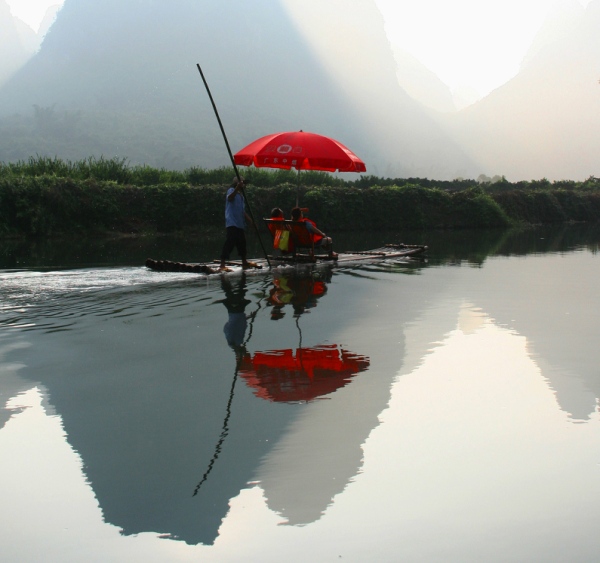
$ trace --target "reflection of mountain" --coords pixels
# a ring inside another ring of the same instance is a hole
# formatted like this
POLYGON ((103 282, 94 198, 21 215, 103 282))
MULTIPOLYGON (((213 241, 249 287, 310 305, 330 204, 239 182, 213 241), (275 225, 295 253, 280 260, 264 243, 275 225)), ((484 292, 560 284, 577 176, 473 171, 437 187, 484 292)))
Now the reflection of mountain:
POLYGON ((377 415, 386 407, 392 378, 371 372, 367 376, 356 378, 351 385, 340 390, 327 401, 319 401, 306 405, 295 423, 282 437, 257 470, 256 477, 264 491, 268 506, 286 519, 287 525, 306 525, 319 519, 334 500, 360 472, 363 459, 362 445, 369 434, 378 424, 377 415))
MULTIPOLYGON (((466 300, 497 324, 511 328, 527 339, 529 353, 554 392, 559 407, 575 420, 584 421, 596 410, 600 394, 600 377, 594 360, 596 343, 600 337, 600 325, 589 311, 595 309, 598 301, 595 290, 589 282, 595 275, 593 254, 573 251, 575 240, 566 232, 552 238, 548 232, 535 231, 504 241, 499 252, 508 256, 536 252, 547 253, 521 260, 517 259, 488 258, 476 277, 460 268, 452 275, 458 277, 446 288, 432 314, 421 317, 423 338, 430 338, 442 326, 452 329, 457 321, 466 330, 461 314, 462 306, 466 300), (561 250, 572 250, 559 259, 561 250), (512 289, 507 291, 507 279, 512 289), (456 285, 460 288, 457 296, 456 285)), ((598 240, 594 229, 587 233, 590 240, 598 240)), ((406 363, 413 365, 418 358, 411 362, 410 345, 406 363)))
POLYGON ((220 434, 235 370, 235 357, 225 341, 222 330, 227 317, 224 307, 206 304, 198 309, 198 288, 193 284, 179 289, 171 285, 165 291, 114 292, 68 299, 69 306, 36 315, 36 322, 49 325, 48 332, 34 331, 25 335, 30 344, 20 376, 43 384, 47 388, 50 401, 62 418, 69 442, 82 458, 86 476, 102 508, 105 520, 121 528, 126 535, 150 531, 168 534, 192 544, 214 542, 230 499, 243 489, 261 458, 288 425, 294 413, 273 407, 240 390, 233 400, 230 433, 209 479, 194 498, 193 492, 214 453, 214 445, 220 434), (198 329, 201 315, 203 330, 198 329))
POLYGON ((600 335, 600 325, 594 315, 588 312, 595 310, 598 300, 588 281, 594 275, 592 268, 594 258, 589 253, 572 253, 559 260, 556 255, 532 257, 524 261, 492 262, 482 272, 484 279, 480 280, 486 287, 485 293, 476 288, 471 288, 472 301, 495 318, 496 323, 510 327, 527 338, 531 356, 541 369, 550 387, 555 391, 558 405, 575 420, 587 420, 597 407, 597 401, 600 397, 600 376, 596 362, 592 360, 600 335), (502 286, 507 277, 512 278, 514 290, 508 294, 502 286))
POLYGON ((454 265, 412 270, 415 275, 396 275, 394 268, 338 270, 317 308, 299 317, 272 322, 265 300, 269 292, 262 281, 252 280, 244 290, 233 277, 229 302, 218 286, 194 281, 81 294, 62 293, 38 307, 25 308, 18 322, 37 325, 18 335, 30 348, 9 350, 1 365, 3 375, 11 361, 21 379, 42 383, 64 426, 68 441, 81 456, 85 473, 107 521, 121 528, 124 534, 147 532, 169 534, 191 544, 213 544, 232 498, 257 478, 270 508, 285 517, 289 525, 300 525, 316 521, 362 470, 363 446, 387 406, 394 377, 413 372, 433 346, 458 326, 466 335, 478 330, 483 315, 527 338, 530 354, 557 395, 558 404, 577 420, 586 420, 600 391, 595 362, 595 344, 600 335, 590 311, 598 307, 598 298, 583 281, 596 274, 595 256, 583 253, 491 258, 476 267, 454 265), (246 332, 248 350, 278 350, 298 346, 297 320, 302 324, 303 347, 309 348, 323 342, 336 342, 371 359, 369 369, 323 400, 291 405, 257 399, 245 385, 236 385, 226 436, 211 472, 195 498, 193 492, 215 453, 215 445, 222 433, 235 370, 235 355, 224 338, 223 327, 230 314, 255 312, 259 296, 263 304, 246 332))
POLYGON ((32 381, 20 376, 19 372, 24 366, 19 363, 14 364, 5 359, 16 351, 24 349, 28 347, 24 342, 18 342, 10 344, 5 344, 6 339, 6 335, 0 338, 0 376, 0 431, 15 412, 4 408, 7 401, 32 387, 32 381))
MULTIPOLYGON (((227 434, 215 458, 215 446, 224 429, 223 425, 235 371, 235 356, 224 338, 222 328, 230 314, 237 315, 241 307, 247 315, 256 310, 255 297, 264 294, 259 282, 252 282, 242 291, 235 280, 225 296, 217 287, 199 290, 196 283, 127 291, 115 290, 54 300, 55 305, 29 311, 39 328, 24 334, 30 345, 20 376, 45 385, 50 400, 63 422, 68 441, 83 459, 85 474, 101 507, 105 521, 121 528, 126 535, 147 532, 167 534, 191 544, 213 544, 230 502, 258 472, 264 460, 270 459, 273 447, 284 442, 294 420, 309 413, 306 406, 323 405, 310 416, 315 423, 321 421, 328 426, 315 426, 311 444, 304 443, 303 462, 292 471, 299 450, 280 460, 287 473, 267 478, 269 501, 280 506, 280 483, 300 482, 309 474, 300 470, 313 465, 313 480, 298 506, 284 506, 290 522, 306 522, 317 517, 360 469, 362 441, 378 423, 377 416, 388 400, 392 371, 378 360, 377 381, 371 385, 354 376, 351 383, 315 403, 291 405, 259 400, 245 386, 237 384, 231 403, 227 434), (194 497, 194 490, 213 459, 212 471, 194 497)), ((269 308, 261 307, 245 336, 253 335, 247 346, 265 350, 267 341, 274 349, 298 345, 297 319, 302 323, 304 345, 309 348, 333 335, 341 322, 354 323, 353 313, 328 303, 336 294, 329 290, 315 312, 273 323, 269 308)), ((393 334, 396 350, 392 366, 402 360, 401 345, 393 334)), ((415 305, 405 309, 403 320, 414 314, 415 305)))
POLYGON ((530 355, 556 394, 558 406, 576 420, 586 420, 597 407, 600 390, 600 379, 594 359, 595 342, 600 338, 598 322, 585 312, 587 305, 575 291, 568 296, 559 287, 569 287, 574 279, 585 279, 585 267, 593 257, 583 254, 581 264, 577 264, 577 254, 570 255, 566 267, 556 271, 557 255, 524 260, 489 259, 483 268, 456 267, 429 269, 424 276, 405 276, 388 284, 379 282, 374 295, 355 294, 353 300, 362 309, 359 316, 345 303, 328 303, 333 311, 345 304, 348 317, 361 320, 341 326, 332 337, 357 347, 372 359, 368 377, 360 378, 331 397, 336 408, 318 402, 309 404, 264 460, 257 474, 269 506, 287 519, 289 525, 303 525, 320 518, 336 495, 340 494, 360 471, 362 460, 361 445, 378 422, 373 416, 385 408, 389 395, 390 374, 406 375, 415 370, 429 350, 449 332, 458 328, 466 335, 478 330, 488 315, 493 315, 497 324, 506 324, 528 339, 530 355), (572 312, 571 318, 564 320, 566 309, 572 312), (515 289, 507 292, 507 279, 515 289), (386 309, 386 315, 380 314, 379 307, 386 309), (581 338, 572 338, 572 334, 581 334, 581 338), (465 304, 467 298, 473 305, 465 304))
MULTIPOLYGON (((285 517, 287 525, 304 525, 318 520, 332 503, 360 472, 363 456, 361 446, 379 422, 378 416, 385 408, 389 400, 390 388, 396 373, 402 367, 407 352, 402 328, 417 319, 424 303, 423 295, 429 293, 430 287, 416 285, 410 295, 401 291, 395 283, 374 288, 369 282, 354 275, 344 277, 344 292, 328 292, 327 309, 320 312, 320 321, 326 320, 329 326, 329 338, 344 342, 349 348, 358 350, 370 358, 368 375, 355 377, 351 384, 338 390, 325 401, 317 401, 301 406, 298 418, 264 459, 256 474, 270 508, 285 517), (376 306, 384 307, 386 311, 382 316, 376 306)), ((310 316, 301 318, 304 336, 316 330, 318 320, 310 316)), ((424 355, 426 348, 419 348, 417 354, 424 355)))

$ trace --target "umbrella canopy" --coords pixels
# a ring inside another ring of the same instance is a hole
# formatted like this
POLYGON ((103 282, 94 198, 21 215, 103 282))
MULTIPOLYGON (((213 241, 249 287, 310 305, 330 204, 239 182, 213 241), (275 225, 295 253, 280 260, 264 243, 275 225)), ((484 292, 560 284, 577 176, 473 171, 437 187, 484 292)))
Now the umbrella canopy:
POLYGON ((239 151, 234 156, 234 161, 236 165, 276 168, 284 169, 311 170, 333 172, 366 172, 366 167, 363 161, 344 145, 334 139, 314 133, 300 131, 298 132, 281 132, 265 136, 254 141, 239 151))
POLYGON ((328 394, 346 385, 354 375, 367 369, 370 363, 367 357, 354 354, 334 344, 307 348, 290 349, 256 352, 252 355, 246 355, 242 360, 239 372, 241 376, 254 391, 255 395, 264 399, 277 402, 302 401, 309 401, 328 394))

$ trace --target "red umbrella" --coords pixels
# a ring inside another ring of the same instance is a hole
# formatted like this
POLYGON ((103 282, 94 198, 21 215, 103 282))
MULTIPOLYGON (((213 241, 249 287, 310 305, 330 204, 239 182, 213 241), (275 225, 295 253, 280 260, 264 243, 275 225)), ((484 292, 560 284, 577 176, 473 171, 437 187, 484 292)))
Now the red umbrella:
POLYGON ((282 132, 265 136, 254 141, 239 151, 234 156, 234 161, 236 165, 274 168, 304 170, 312 170, 334 172, 366 172, 366 167, 363 161, 344 145, 334 139, 314 133, 300 131, 298 132, 282 132))
POLYGON ((254 391, 255 395, 264 399, 277 402, 300 401, 309 401, 321 396, 329 394, 346 385, 354 375, 368 369, 370 361, 367 357, 354 354, 335 345, 323 345, 318 347, 265 351, 245 356, 242 360, 239 372, 241 376, 254 391))

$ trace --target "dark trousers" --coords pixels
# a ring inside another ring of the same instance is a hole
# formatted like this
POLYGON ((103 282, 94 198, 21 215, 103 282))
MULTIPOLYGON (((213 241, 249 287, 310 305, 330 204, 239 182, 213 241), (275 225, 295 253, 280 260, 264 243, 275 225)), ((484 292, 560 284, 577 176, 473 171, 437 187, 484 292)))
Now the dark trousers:
POLYGON ((238 252, 243 261, 246 257, 247 252, 245 232, 243 229, 231 226, 226 228, 227 236, 221 252, 221 260, 228 260, 231 252, 235 246, 238 252))

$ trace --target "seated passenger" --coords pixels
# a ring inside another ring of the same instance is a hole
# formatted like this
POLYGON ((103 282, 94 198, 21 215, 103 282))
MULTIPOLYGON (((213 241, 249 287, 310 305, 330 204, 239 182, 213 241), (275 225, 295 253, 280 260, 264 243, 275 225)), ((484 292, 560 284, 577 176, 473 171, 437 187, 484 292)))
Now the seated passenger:
MULTIPOLYGON (((275 221, 279 219, 283 221, 284 217, 283 211, 279 208, 272 208, 270 220, 275 221)), ((272 222, 268 224, 268 227, 271 232, 274 237, 277 230, 279 230, 283 227, 277 223, 272 222)))
POLYGON ((268 223, 268 227, 273 237, 273 248, 282 252, 282 254, 286 254, 292 251, 291 242, 289 239, 289 233, 288 229, 284 223, 284 216, 283 211, 279 208, 273 208, 271 212, 271 222, 268 223), (277 222, 281 219, 281 223, 277 222))
POLYGON ((329 251, 329 256, 333 258, 337 257, 337 254, 332 251, 332 238, 328 236, 319 229, 314 221, 303 216, 302 208, 296 207, 292 209, 291 217, 293 221, 305 222, 307 230, 310 232, 314 246, 325 249, 329 251))

